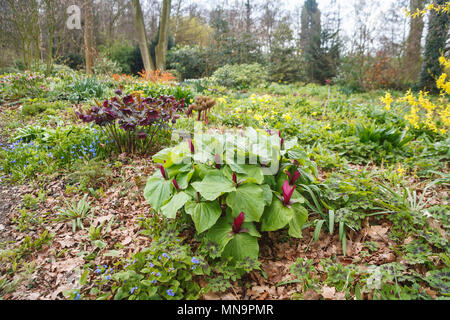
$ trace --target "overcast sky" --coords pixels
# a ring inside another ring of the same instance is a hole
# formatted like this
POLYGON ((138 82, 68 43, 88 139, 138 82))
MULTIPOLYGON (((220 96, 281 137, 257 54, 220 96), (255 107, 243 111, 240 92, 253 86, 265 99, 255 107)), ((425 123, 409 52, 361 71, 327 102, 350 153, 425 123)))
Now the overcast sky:
MULTIPOLYGON (((361 0, 336 0, 336 4, 340 7, 342 20, 342 25, 344 33, 349 36, 353 33, 354 27, 354 4, 361 0)), ((398 2, 398 0, 367 0, 368 6, 366 10, 372 12, 371 18, 374 25, 379 20, 379 16, 390 8, 394 2, 398 2)), ((304 0, 274 0, 282 4, 283 9, 290 11, 296 9, 294 8, 303 6, 304 0)), ((206 8, 213 9, 219 3, 227 2, 230 4, 237 0, 198 0, 193 2, 202 3, 206 8)), ((339 8, 330 8, 332 0, 317 0, 320 9, 323 13, 336 10, 339 8)), ((253 3, 257 2, 262 3, 265 1, 261 0, 252 0, 253 3)))

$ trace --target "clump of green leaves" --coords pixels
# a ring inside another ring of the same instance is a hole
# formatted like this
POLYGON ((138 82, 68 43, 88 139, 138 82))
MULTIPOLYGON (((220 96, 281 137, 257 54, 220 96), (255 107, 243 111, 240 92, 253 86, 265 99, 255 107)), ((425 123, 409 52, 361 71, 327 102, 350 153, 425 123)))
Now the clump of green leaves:
POLYGON ((154 156, 153 160, 162 166, 148 181, 143 195, 156 211, 170 219, 174 219, 179 211, 184 215, 190 216, 198 234, 216 244, 219 252, 223 258, 232 257, 238 261, 246 258, 257 259, 259 250, 258 239, 260 235, 256 225, 260 223, 261 231, 275 231, 288 227, 290 236, 298 238, 302 237, 302 226, 306 222, 308 213, 302 204, 306 201, 295 189, 300 177, 299 165, 308 174, 315 172, 315 167, 303 151, 297 147, 296 140, 286 142, 277 135, 270 135, 266 131, 250 129, 240 135, 205 134, 197 135, 195 140, 184 141, 175 147, 163 150, 154 156), (246 163, 250 163, 249 159, 255 159, 257 164, 239 164, 234 155, 244 158, 246 163), (214 150, 228 150, 220 155, 214 150))
POLYGON ((72 202, 72 204, 65 200, 66 207, 61 209, 57 213, 57 221, 65 221, 70 220, 72 223, 72 229, 74 233, 78 229, 84 229, 83 220, 88 216, 91 211, 90 202, 87 201, 87 195, 86 195, 78 202, 74 199, 72 202))
POLYGON ((170 300, 178 300, 182 299, 191 300, 197 299, 209 289, 201 288, 194 279, 200 275, 210 274, 210 268, 202 256, 194 256, 189 245, 183 244, 181 239, 176 237, 173 231, 163 232, 158 240, 152 242, 151 246, 132 256, 119 262, 114 266, 97 266, 94 270, 86 271, 86 280, 89 275, 95 285, 87 292, 68 293, 70 298, 79 299, 87 296, 101 300, 111 297, 116 300, 159 300, 163 299, 170 300))

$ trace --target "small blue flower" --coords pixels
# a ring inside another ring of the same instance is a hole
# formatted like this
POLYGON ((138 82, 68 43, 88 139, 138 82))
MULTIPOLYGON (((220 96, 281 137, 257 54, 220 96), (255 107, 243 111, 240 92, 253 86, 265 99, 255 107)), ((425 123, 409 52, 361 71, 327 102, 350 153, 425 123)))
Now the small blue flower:
POLYGON ((161 273, 159 272, 157 272, 156 275, 157 277, 161 277, 161 273))
POLYGON ((165 253, 164 252, 162 256, 168 259, 169 259, 169 256, 165 253))
POLYGON ((134 291, 138 289, 138 287, 133 287, 130 291, 130 292, 132 295, 134 291))
POLYGON ((94 271, 94 273, 98 273, 97 274, 102 272, 102 270, 98 268, 94 271))
POLYGON ((193 257, 191 261, 191 262, 195 264, 199 264, 201 262, 195 257, 193 257))
POLYGON ((175 294, 173 290, 171 289, 169 289, 166 291, 167 295, 168 295, 173 297, 175 294))
POLYGON ((79 300, 80 298, 80 293, 77 293, 75 297, 75 300, 79 300))
POLYGON ((153 263, 149 263, 149 267, 152 268, 154 267, 154 264, 153 263))
POLYGON ((111 278, 109 274, 106 278, 106 280, 110 280, 111 278))

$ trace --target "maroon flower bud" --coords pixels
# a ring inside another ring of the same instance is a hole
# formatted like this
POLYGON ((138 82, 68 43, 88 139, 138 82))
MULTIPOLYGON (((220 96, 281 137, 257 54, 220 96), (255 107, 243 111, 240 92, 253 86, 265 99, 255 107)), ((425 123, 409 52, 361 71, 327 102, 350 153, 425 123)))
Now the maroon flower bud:
POLYGON ((221 167, 221 159, 219 154, 216 154, 215 159, 215 165, 216 169, 220 169, 221 167))
POLYGON ((233 225, 232 224, 232 229, 234 233, 239 233, 241 230, 241 228, 245 218, 245 216, 243 212, 241 212, 239 216, 236 218, 234 218, 233 225))
POLYGON ((165 179, 167 179, 167 175, 165 170, 163 166, 160 166, 159 168, 162 175, 165 179))
POLYGON ((291 203, 290 201, 296 186, 294 186, 291 188, 289 184, 289 181, 286 180, 283 185, 282 187, 283 195, 283 205, 286 206, 290 205, 291 203))
POLYGON ((289 184, 291 185, 295 185, 297 181, 300 177, 300 173, 297 169, 292 177, 292 175, 291 175, 289 171, 286 171, 287 176, 288 174, 289 180, 289 184))
POLYGON ((188 143, 190 148, 191 153, 194 154, 195 152, 195 151, 194 145, 191 139, 188 139, 188 143))
POLYGON ((120 96, 122 96, 122 90, 119 89, 115 91, 116 94, 120 96))
POLYGON ((172 180, 172 182, 174 186, 177 191, 179 190, 179 186, 175 178, 172 180))
POLYGON ((233 174, 232 178, 234 183, 237 184, 238 182, 237 181, 237 177, 235 172, 233 172, 233 174))

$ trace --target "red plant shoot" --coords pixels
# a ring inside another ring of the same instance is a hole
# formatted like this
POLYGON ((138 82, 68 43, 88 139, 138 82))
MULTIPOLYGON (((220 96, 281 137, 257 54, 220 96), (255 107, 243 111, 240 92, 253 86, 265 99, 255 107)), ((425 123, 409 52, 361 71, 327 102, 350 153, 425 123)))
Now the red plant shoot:
POLYGON ((176 190, 179 191, 179 186, 175 178, 172 180, 172 182, 176 190))
POLYGON ((234 233, 239 233, 241 232, 241 228, 245 218, 245 216, 243 212, 241 212, 237 218, 234 218, 233 225, 232 224, 232 229, 234 233))
POLYGON ((295 185, 298 180, 300 177, 300 173, 297 169, 294 174, 295 175, 290 175, 292 174, 288 171, 286 171, 287 176, 288 174, 289 180, 289 184, 291 185, 295 185))
POLYGON ((283 185, 282 187, 283 195, 283 205, 285 206, 289 206, 291 203, 291 198, 296 187, 295 184, 291 189, 291 187, 288 180, 286 180, 283 185))

